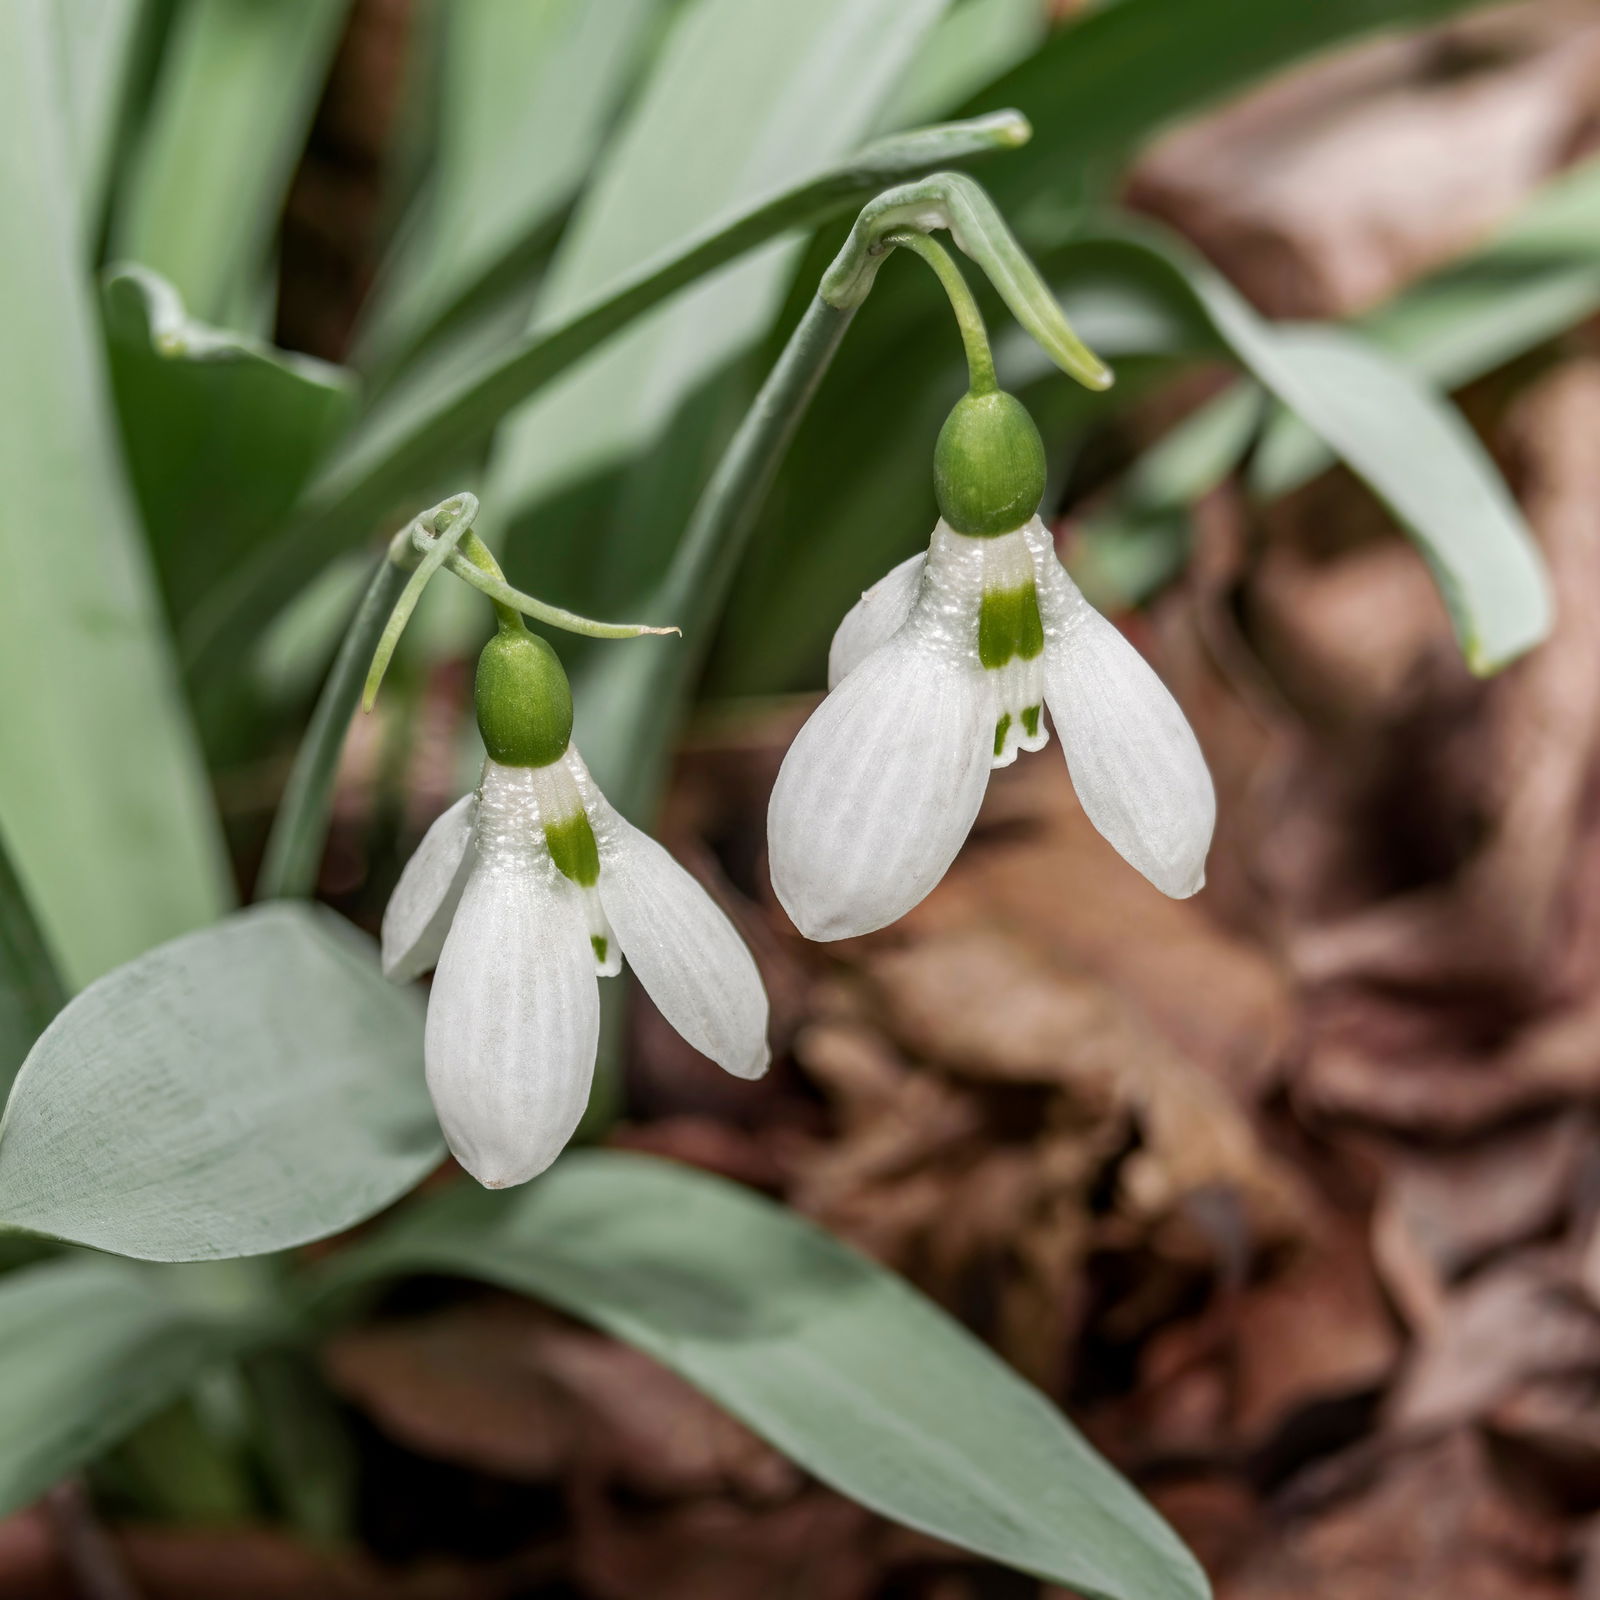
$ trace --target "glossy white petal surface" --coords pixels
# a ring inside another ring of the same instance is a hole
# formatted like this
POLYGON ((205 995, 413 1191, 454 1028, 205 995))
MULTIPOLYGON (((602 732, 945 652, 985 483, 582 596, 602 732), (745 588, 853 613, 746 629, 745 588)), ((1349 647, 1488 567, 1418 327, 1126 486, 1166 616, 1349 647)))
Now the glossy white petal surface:
POLYGON ((1039 575, 1039 599, 1045 635, 1045 694, 1080 802, 1093 825, 1134 867, 1166 894, 1181 899, 1201 889, 1215 820, 1215 795, 1204 757, 1182 711, 1156 673, 1114 625, 1089 606, 1058 561, 1050 535, 1037 521, 1029 530, 1039 575))
POLYGON ((902 630, 842 679, 804 726, 784 760, 771 800, 767 825, 773 889, 798 928, 810 939, 829 940, 866 933, 889 924, 918 903, 939 882, 971 829, 986 787, 993 743, 994 690, 977 657, 976 617, 981 594, 981 551, 940 525, 934 537, 918 598, 902 630))
POLYGON ((385 910, 381 930, 382 965, 385 976, 398 983, 410 982, 432 968, 437 962, 467 879, 476 794, 466 794, 433 822, 405 868, 385 910))
POLYGON ((828 687, 833 690, 846 675, 891 638, 906 621, 918 593, 926 560, 926 552, 919 552, 893 568, 862 595, 839 624, 829 650, 828 687))
POLYGON ((658 842, 632 825, 598 796, 590 807, 602 864, 599 889, 602 904, 626 961, 662 1014, 687 1042, 737 1077, 757 1078, 765 1072, 771 1058, 767 1043, 768 1002, 755 961, 732 924, 697 881, 658 842))
POLYGON ((475 861, 438 965, 429 1004, 425 1042, 427 1081, 442 1128, 454 1155, 473 1176, 490 1188, 523 1183, 548 1167, 572 1136, 587 1105, 598 1040, 599 1001, 582 893, 556 871, 538 840, 537 811, 517 771, 490 766, 479 810, 475 861))

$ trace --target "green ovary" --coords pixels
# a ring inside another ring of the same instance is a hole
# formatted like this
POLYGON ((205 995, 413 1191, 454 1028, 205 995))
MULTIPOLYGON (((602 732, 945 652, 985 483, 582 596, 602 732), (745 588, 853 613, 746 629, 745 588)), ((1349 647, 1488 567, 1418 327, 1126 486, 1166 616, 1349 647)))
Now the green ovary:
MULTIPOLYGON (((585 814, 580 811, 567 819, 544 825, 544 835, 552 860, 565 877, 581 887, 592 887, 597 883, 600 873, 598 850, 593 831, 585 814)), ((604 960, 604 953, 597 951, 598 958, 604 960)))
POLYGON ((998 669, 1014 658, 1033 660, 1043 652, 1044 640, 1035 584, 1030 580, 1015 588, 986 590, 981 601, 978 626, 980 660, 985 669, 998 669))

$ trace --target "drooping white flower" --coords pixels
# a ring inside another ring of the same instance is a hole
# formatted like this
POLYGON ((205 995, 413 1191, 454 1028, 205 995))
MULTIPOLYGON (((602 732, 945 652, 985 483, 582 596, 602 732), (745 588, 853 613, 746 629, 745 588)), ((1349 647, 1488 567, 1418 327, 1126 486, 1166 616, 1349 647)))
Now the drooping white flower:
POLYGON ((771 878, 778 897, 802 933, 819 941, 863 934, 885 926, 915 906, 943 877, 977 817, 991 770, 1047 743, 1044 709, 1053 718, 1080 801, 1093 824, 1127 860, 1167 895, 1184 898, 1200 889, 1216 812, 1211 778, 1187 720, 1154 671, 1115 627, 1091 607, 1060 563, 1049 531, 1036 515, 1011 531, 976 536, 957 532, 941 518, 927 552, 897 566, 860 598, 835 633, 829 661, 830 692, 788 751, 772 795, 768 825, 771 878))
MULTIPOLYGON (((490 685, 500 720, 486 712, 485 664, 479 664, 479 721, 490 749, 479 788, 452 806, 431 827, 404 872, 384 914, 381 945, 386 976, 404 983, 435 966, 424 1042, 428 1086, 447 1142, 461 1164, 489 1188, 524 1183, 550 1165, 576 1130, 588 1101, 598 1042, 600 1014, 597 978, 619 973, 624 956, 663 1015, 691 1045, 738 1077, 759 1078, 768 1066, 766 997, 755 963, 737 932, 701 886, 661 845, 621 817, 598 790, 566 735, 572 712, 526 737, 528 689, 515 673, 490 685), (518 736, 505 735, 506 721, 518 723, 518 736)), ((496 657, 524 670, 532 650, 526 635, 496 657)))

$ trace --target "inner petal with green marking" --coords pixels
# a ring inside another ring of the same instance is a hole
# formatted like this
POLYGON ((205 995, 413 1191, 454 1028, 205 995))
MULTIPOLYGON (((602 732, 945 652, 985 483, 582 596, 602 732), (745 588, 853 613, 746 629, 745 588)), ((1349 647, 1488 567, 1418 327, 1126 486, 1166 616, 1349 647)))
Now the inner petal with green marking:
POLYGON ((978 617, 978 656, 991 677, 995 688, 996 719, 994 729, 993 766, 1005 766, 1014 761, 1019 751, 1041 749, 1048 739, 1042 721, 1043 657, 1044 642, 1032 558, 1021 530, 985 541, 982 597, 978 617))
POLYGON ((560 873, 582 891, 596 971, 601 976, 615 975, 621 968, 620 951, 601 904, 598 888, 602 869, 597 842, 575 778, 564 754, 561 760, 534 769, 535 790, 544 842, 551 860, 560 873))

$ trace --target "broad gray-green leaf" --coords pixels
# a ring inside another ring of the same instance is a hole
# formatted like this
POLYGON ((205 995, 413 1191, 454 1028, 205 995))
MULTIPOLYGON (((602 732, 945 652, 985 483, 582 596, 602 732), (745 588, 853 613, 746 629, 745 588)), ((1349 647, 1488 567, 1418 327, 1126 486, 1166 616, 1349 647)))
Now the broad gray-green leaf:
POLYGON ((71 1258, 30 1266, 0 1277, 0 1517, 21 1508, 68 1474, 87 1464, 188 1388, 206 1365, 238 1347, 243 1333, 239 1325, 172 1295, 160 1279, 127 1263, 100 1258, 71 1258))
POLYGON ((0 837, 0 1097, 4 1096, 29 1049, 65 1000, 57 973, 21 884, 0 837))
POLYGON ((223 852, 118 455, 94 302, 85 276, 63 131, 51 19, 43 0, 0 4, 0 57, 10 64, 12 83, 0 109, 0 188, 6 196, 7 234, 0 265, 0 508, 0 679, 9 691, 0 725, 0 830, 66 982, 75 987, 160 940, 218 916, 228 894, 223 852))
POLYGON ((476 0, 447 8, 440 20, 442 58, 437 149, 428 187, 384 275, 359 341, 362 362, 383 361, 419 341, 439 318, 484 292, 520 265, 578 186, 616 109, 657 8, 657 0, 476 0))
POLYGON ((655 1159, 615 1152, 568 1153, 548 1174, 513 1195, 460 1187, 415 1205, 380 1235, 335 1265, 336 1283, 418 1271, 473 1276, 549 1302, 629 1342, 674 1369, 823 1481, 886 1516, 1098 1600, 1198 1600, 1209 1593, 1201 1569, 1162 1521, 1093 1451, 1042 1395, 910 1286, 797 1216, 728 1182, 655 1159))
POLYGON ((342 369, 192 320, 173 286, 141 266, 121 266, 108 272, 103 293, 112 378, 130 472, 170 611, 179 622, 249 556, 260 539, 279 524, 316 464, 351 416, 355 399, 353 377, 342 369))
POLYGON ((304 142, 346 10, 346 0, 206 0, 181 7, 167 48, 151 114, 113 223, 113 255, 146 264, 172 282, 194 315, 212 323, 234 324, 258 293, 270 240, 296 158, 304 142))
POLYGON ((211 1259, 276 1251, 339 1231, 380 1210, 417 1182, 443 1154, 421 1074, 422 1009, 417 996, 384 983, 370 941, 325 910, 279 904, 254 908, 149 952, 92 985, 59 1015, 36 1044, 16 1079, 0 1128, 0 1224, 144 1259, 172 1261, 211 1259))
MULTIPOLYGON (((666 251, 712 221, 828 166, 870 131, 888 94, 944 8, 946 0, 815 0, 801 7, 750 6, 746 0, 689 0, 562 244, 535 309, 535 328, 555 324, 643 257, 666 251)), ((587 564, 609 582, 573 597, 581 605, 615 604, 654 580, 692 505, 717 408, 702 387, 767 329, 779 308, 794 262, 794 248, 777 244, 707 281, 640 323, 505 420, 496 440, 484 497, 486 509, 508 526, 507 564, 519 565, 517 520, 544 506, 531 532, 542 567, 569 549, 578 527, 589 551, 605 540, 609 558, 587 564), (659 444, 691 394, 697 399, 686 432, 649 463, 650 481, 619 485, 602 505, 550 506, 550 497, 659 444)))

